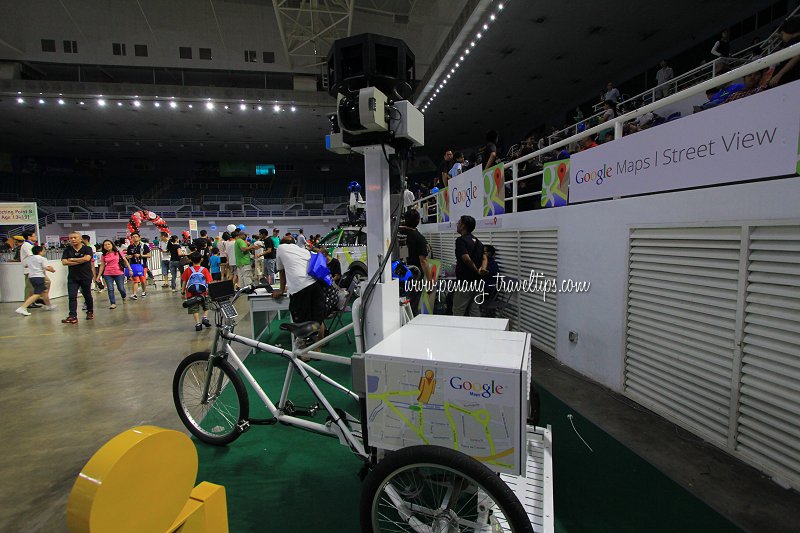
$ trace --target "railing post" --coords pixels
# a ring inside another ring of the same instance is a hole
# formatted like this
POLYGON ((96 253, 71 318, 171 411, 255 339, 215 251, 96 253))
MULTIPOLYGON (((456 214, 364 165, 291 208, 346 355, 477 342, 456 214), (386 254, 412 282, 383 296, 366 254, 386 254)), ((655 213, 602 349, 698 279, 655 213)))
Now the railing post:
POLYGON ((517 213, 517 203, 518 185, 518 181, 517 183, 519 168, 519 164, 515 162, 512 166, 512 213, 517 213))
POLYGON ((712 74, 711 76, 712 80, 715 76, 716 78, 716 65, 717 61, 716 58, 713 62, 712 60, 712 74))
POLYGON ((621 138, 623 135, 623 124, 620 120, 614 124, 614 138, 615 140, 621 138))

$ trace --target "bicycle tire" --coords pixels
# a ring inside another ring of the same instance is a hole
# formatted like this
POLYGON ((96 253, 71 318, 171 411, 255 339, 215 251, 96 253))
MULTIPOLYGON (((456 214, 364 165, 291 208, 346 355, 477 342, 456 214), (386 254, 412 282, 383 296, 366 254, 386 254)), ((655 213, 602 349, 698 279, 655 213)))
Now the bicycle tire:
MULTIPOLYGON (((410 472, 416 470, 420 472, 431 472, 420 478, 428 476, 435 478, 433 485, 444 485, 448 475, 453 475, 453 484, 458 483, 459 498, 467 492, 461 479, 474 485, 476 494, 485 494, 492 500, 469 503, 473 499, 468 497, 467 504, 460 505, 461 500, 456 501, 459 511, 488 505, 498 511, 502 522, 514 533, 533 533, 533 527, 524 508, 513 492, 497 474, 476 460, 460 452, 435 445, 421 445, 404 448, 389 454, 372 469, 365 479, 360 500, 360 517, 362 533, 381 533, 389 528, 393 531, 416 530, 407 522, 393 523, 387 514, 397 509, 385 491, 386 487, 395 480, 402 490, 393 487, 397 494, 413 499, 416 509, 436 509, 441 512, 441 507, 426 507, 418 497, 427 490, 419 485, 413 485, 415 493, 411 494, 410 472), (390 523, 381 528, 381 521, 390 523)), ((422 517, 421 522, 436 532, 444 520, 459 520, 459 531, 471 531, 461 528, 461 522, 469 522, 470 518, 461 518, 457 513, 446 518, 422 512, 414 518, 422 517), (432 522, 429 526, 424 520, 432 522)), ((433 489, 438 494, 442 493, 440 489, 433 489)), ((479 524, 478 529, 487 527, 479 524)))
POLYGON ((200 404, 199 399, 201 394, 210 354, 206 352, 196 352, 186 357, 177 367, 173 381, 173 397, 176 409, 182 422, 195 437, 205 443, 221 446, 226 445, 237 439, 242 432, 243 423, 249 419, 249 405, 247 393, 243 381, 231 364, 223 359, 214 359, 215 370, 210 387, 215 387, 219 376, 216 371, 223 373, 222 392, 226 394, 225 403, 219 402, 219 395, 211 404, 200 404), (189 406, 186 388, 196 395, 196 400, 189 406), (233 387, 233 393, 225 391, 228 383, 233 387), (191 378, 188 384, 186 378, 191 378))

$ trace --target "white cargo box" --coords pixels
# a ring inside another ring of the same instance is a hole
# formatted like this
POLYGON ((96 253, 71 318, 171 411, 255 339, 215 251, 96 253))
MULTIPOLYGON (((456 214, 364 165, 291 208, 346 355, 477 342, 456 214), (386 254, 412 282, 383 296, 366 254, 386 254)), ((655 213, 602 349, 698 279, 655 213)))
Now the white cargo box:
POLYGON ((494 318, 468 317, 445 315, 438 315, 420 314, 407 323, 406 326, 428 325, 432 326, 465 328, 472 329, 499 330, 510 330, 510 320, 503 318, 494 318))
MULTIPOLYGON (((497 472, 518 475, 525 473, 527 404, 530 381, 530 337, 527 333, 469 327, 409 324, 388 336, 364 354, 366 381, 369 446, 390 450, 421 444, 439 445, 460 451, 480 461, 497 472)), ((500 321, 484 323, 498 328, 500 321)))

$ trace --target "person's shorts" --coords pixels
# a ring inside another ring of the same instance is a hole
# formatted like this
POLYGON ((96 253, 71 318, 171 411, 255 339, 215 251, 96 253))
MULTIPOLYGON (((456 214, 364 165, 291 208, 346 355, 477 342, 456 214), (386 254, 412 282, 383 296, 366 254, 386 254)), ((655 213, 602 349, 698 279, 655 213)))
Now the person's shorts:
POLYGON ((42 277, 36 277, 32 278, 28 278, 33 288, 33 294, 39 295, 43 293, 46 289, 45 282, 46 278, 42 277))
POLYGON ((131 276, 131 280, 134 282, 139 282, 146 283, 148 270, 145 266, 145 268, 143 268, 143 275, 141 276, 131 276))
POLYGON ((217 272, 215 273, 211 273, 212 279, 216 281, 220 281, 222 279, 221 274, 221 272, 217 272))
POLYGON ((289 308, 293 322, 312 321, 322 323, 325 318, 325 295, 322 286, 318 283, 313 284, 290 296, 289 308))
POLYGON ((199 303, 197 303, 188 307, 187 309, 189 314, 199 313, 201 307, 205 312, 208 308, 205 298, 199 303))

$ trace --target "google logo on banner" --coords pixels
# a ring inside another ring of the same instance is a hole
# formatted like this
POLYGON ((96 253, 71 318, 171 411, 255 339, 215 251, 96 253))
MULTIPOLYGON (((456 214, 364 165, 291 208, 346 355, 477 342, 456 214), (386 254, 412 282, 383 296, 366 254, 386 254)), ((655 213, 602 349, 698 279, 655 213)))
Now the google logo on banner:
POLYGON ((458 188, 454 187, 451 194, 454 206, 461 202, 465 202, 465 207, 470 207, 472 201, 477 197, 478 191, 478 187, 474 185, 471 180, 469 186, 466 190, 459 190, 458 188))
POLYGON ((602 168, 592 171, 578 170, 575 174, 575 183, 587 183, 593 181, 598 185, 601 185, 606 178, 612 178, 614 171, 613 167, 603 164, 602 168))
POLYGON ((450 386, 454 389, 467 391, 472 396, 478 396, 484 398, 490 398, 493 394, 502 395, 503 393, 504 386, 495 384, 494 380, 489 383, 482 384, 464 380, 460 376, 455 376, 450 379, 450 386))

